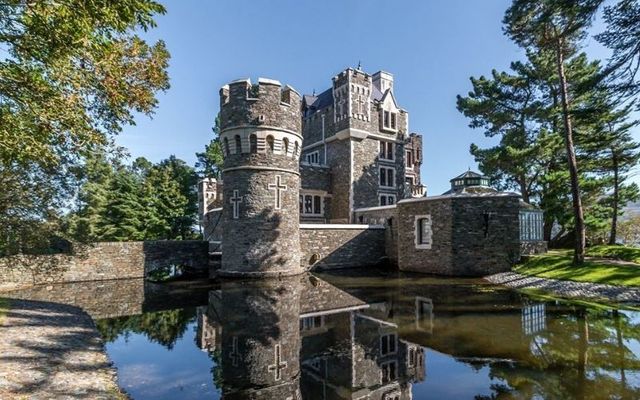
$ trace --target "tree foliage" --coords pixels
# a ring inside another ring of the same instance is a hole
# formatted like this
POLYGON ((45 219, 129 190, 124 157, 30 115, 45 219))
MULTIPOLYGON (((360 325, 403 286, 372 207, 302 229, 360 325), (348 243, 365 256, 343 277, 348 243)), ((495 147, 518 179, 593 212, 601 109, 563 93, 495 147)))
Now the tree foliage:
POLYGON ((70 236, 78 240, 91 241, 115 241, 171 239, 190 239, 194 237, 193 227, 196 221, 197 205, 197 194, 195 190, 197 176, 194 170, 183 161, 173 156, 156 164, 140 157, 127 167, 117 162, 111 164, 101 157, 94 163, 81 186, 79 199, 75 210, 67 217, 70 236))
MULTIPOLYGON (((5 183, 0 208, 0 252, 28 251, 30 245, 42 244, 59 231, 58 226, 63 210, 68 207, 77 187, 76 181, 89 171, 84 171, 85 163, 90 171, 94 155, 113 147, 113 137, 124 125, 134 123, 133 113, 151 114, 157 104, 156 93, 169 87, 167 70, 169 55, 163 42, 148 44, 135 34, 136 30, 146 30, 154 26, 154 16, 165 11, 158 2, 150 0, 95 1, 69 0, 43 1, 5 0, 0 5, 0 174, 5 183)), ((80 196, 104 197, 105 193, 99 193, 88 187, 80 196)), ((97 207, 103 207, 102 202, 90 201, 97 207)), ((119 177, 118 182, 124 186, 123 178, 119 177)))
POLYGON ((212 129, 214 136, 209 143, 210 144, 205 145, 205 151, 203 152, 196 153, 197 161, 195 165, 199 176, 203 178, 209 177, 214 178, 221 178, 221 174, 223 162, 223 156, 222 149, 219 137, 219 117, 216 117, 214 126, 212 129))
POLYGON ((553 0, 539 2, 516 0, 505 16, 505 32, 518 44, 527 50, 527 60, 512 63, 510 72, 493 71, 490 77, 471 78, 472 90, 467 96, 458 96, 457 108, 470 119, 470 127, 481 129, 487 137, 499 137, 499 143, 492 147, 484 149, 472 143, 471 151, 483 172, 489 176, 498 188, 521 191, 524 200, 537 204, 545 210, 545 239, 564 245, 576 238, 575 188, 577 189, 589 241, 615 241, 617 219, 626 203, 638 198, 638 188, 627 180, 639 159, 639 149, 630 132, 637 123, 630 114, 632 103, 622 103, 615 88, 601 83, 601 77, 607 72, 598 61, 590 61, 584 53, 579 52, 580 40, 585 37, 593 14, 600 5, 599 1, 568 2, 553 0), (572 184, 572 168, 575 168, 576 185, 572 184), (571 146, 566 142, 569 129, 571 146))

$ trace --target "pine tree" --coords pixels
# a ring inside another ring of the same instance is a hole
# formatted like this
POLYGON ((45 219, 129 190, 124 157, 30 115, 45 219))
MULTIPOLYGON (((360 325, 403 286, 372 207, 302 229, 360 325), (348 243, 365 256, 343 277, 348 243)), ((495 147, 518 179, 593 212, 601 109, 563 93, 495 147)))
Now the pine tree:
POLYGON ((553 52, 555 56, 555 65, 557 69, 563 130, 570 181, 574 213, 575 235, 574 263, 580 264, 584 263, 586 241, 585 236, 585 221, 579 182, 579 173, 575 149, 571 110, 571 99, 569 93, 569 82, 567 78, 566 64, 576 53, 577 45, 584 36, 589 25, 602 0, 585 0, 571 1, 549 0, 515 0, 507 11, 504 19, 505 33, 519 45, 531 52, 553 52))
POLYGON ((102 217, 98 225, 99 239, 105 241, 113 241, 142 240, 146 238, 145 225, 146 212, 143 200, 140 195, 140 186, 134 174, 126 168, 122 168, 116 172, 109 186, 109 192, 102 217))

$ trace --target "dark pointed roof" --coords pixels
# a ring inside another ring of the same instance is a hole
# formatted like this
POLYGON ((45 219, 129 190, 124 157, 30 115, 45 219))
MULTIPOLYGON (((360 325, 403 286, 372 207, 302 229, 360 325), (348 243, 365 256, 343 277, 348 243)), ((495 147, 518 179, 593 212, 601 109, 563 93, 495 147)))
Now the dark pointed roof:
POLYGON ((470 178, 481 178, 488 179, 488 177, 476 172, 469 170, 451 179, 450 182, 461 179, 470 178))
MULTIPOLYGON (((303 109, 313 109, 316 111, 321 110, 332 105, 333 103, 333 97, 332 88, 330 88, 317 95, 304 95, 302 105, 303 109)), ((381 101, 385 95, 376 87, 372 85, 371 99, 377 101, 381 101)), ((394 100, 395 103, 395 97, 394 100)))

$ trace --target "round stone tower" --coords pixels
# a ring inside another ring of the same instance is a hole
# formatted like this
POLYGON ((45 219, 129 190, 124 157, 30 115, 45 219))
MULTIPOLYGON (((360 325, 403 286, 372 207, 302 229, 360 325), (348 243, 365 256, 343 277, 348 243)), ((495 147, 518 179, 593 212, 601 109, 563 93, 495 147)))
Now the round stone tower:
POLYGON ((252 85, 249 79, 231 82, 220 90, 221 108, 219 121, 220 127, 220 138, 224 156, 223 179, 223 195, 224 203, 222 219, 223 234, 221 276, 262 277, 299 274, 303 272, 300 262, 299 221, 299 188, 300 184, 299 159, 302 144, 301 125, 301 96, 290 86, 282 87, 278 81, 260 78, 257 85, 252 85))

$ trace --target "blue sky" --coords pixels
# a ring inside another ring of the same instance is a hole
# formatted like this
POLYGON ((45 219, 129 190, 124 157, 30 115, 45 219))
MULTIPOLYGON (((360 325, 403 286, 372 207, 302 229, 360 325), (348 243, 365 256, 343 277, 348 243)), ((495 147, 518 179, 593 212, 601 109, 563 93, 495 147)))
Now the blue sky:
MULTIPOLYGON (((466 94, 471 88, 469 76, 489 75, 492 69, 505 70, 511 61, 522 58, 522 51, 503 36, 501 20, 510 0, 384 1, 327 0, 319 1, 283 0, 260 1, 234 0, 197 1, 193 0, 163 0, 168 14, 157 18, 158 27, 142 35, 149 40, 164 39, 172 56, 169 70, 171 89, 159 95, 159 106, 152 120, 142 115, 136 118, 137 126, 126 127, 117 139, 117 143, 128 148, 132 157, 144 156, 155 162, 174 154, 191 164, 195 163, 195 152, 202 150, 212 137, 211 127, 219 109, 218 88, 236 78, 269 77, 291 85, 301 93, 319 92, 329 87, 333 75, 348 67, 355 67, 360 61, 364 70, 370 73, 383 69, 394 74, 396 99, 410 114, 410 129, 423 135, 424 146, 423 183, 431 196, 449 189, 449 179, 467 169, 478 167, 469 153, 470 142, 485 146, 492 143, 482 132, 468 127, 468 120, 455 109, 456 94, 466 94)), ((592 39, 588 39, 586 50, 595 57, 606 57, 606 52, 592 39)))

